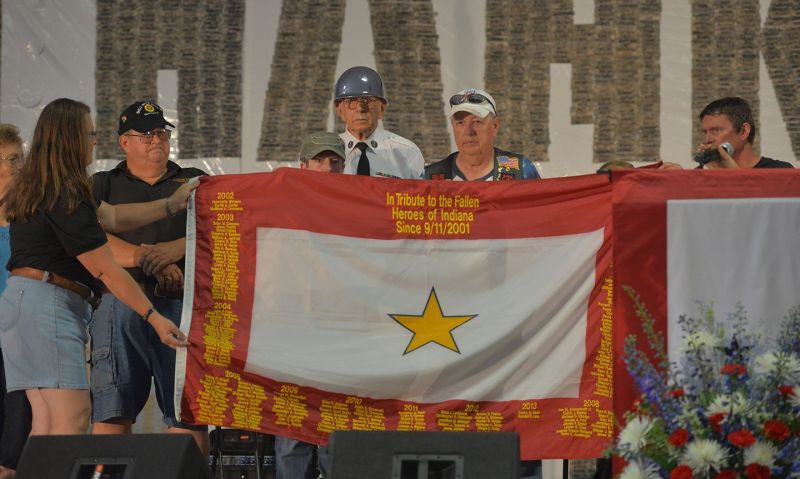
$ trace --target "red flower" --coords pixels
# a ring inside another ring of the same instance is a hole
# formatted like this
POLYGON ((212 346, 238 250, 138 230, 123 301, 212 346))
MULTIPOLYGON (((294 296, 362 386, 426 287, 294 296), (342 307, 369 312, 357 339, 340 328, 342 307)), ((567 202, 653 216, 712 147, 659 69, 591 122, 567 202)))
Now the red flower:
POLYGON ((735 479, 739 475, 738 474, 735 470, 729 469, 723 469, 719 471, 715 477, 715 479, 735 479))
POLYGON ((767 420, 764 424, 763 429, 765 436, 776 441, 780 442, 785 441, 789 437, 791 433, 789 427, 783 422, 779 420, 767 420))
POLYGON ((745 448, 750 446, 755 443, 756 440, 752 432, 746 429, 742 429, 735 431, 728 434, 727 438, 730 443, 741 448, 745 448))
POLYGON ((688 432, 685 428, 680 428, 676 430, 669 436, 668 441, 671 445, 679 448, 683 446, 688 442, 689 436, 688 432))
POLYGON ((721 368, 720 373, 725 375, 738 376, 740 377, 745 375, 747 371, 744 365, 736 363, 730 363, 726 364, 721 368))
POLYGON ((674 398, 678 398, 683 397, 685 393, 683 388, 676 388, 672 390, 669 392, 670 396, 674 398))
POLYGON ((766 466, 759 464, 755 463, 751 463, 746 466, 745 472, 748 479, 768 479, 771 474, 771 470, 766 466))
POLYGON ((726 413, 717 413, 709 416, 708 419, 710 425, 711 425, 715 432, 719 434, 721 431, 721 424, 725 417, 726 413))
POLYGON ((790 396, 794 394, 794 387, 789 385, 781 385, 778 387, 779 393, 783 396, 790 396))
POLYGON ((682 464, 676 467, 671 471, 670 475, 670 479, 692 479, 693 475, 692 469, 688 465, 682 464))

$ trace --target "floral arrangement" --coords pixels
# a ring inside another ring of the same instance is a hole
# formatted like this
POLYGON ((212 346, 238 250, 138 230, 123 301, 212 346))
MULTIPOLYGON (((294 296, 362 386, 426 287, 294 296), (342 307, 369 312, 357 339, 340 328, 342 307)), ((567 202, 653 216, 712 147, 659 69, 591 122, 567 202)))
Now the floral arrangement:
POLYGON ((635 302, 652 354, 648 355, 637 348, 635 336, 626 339, 625 363, 642 395, 626 415, 626 424, 618 436, 614 452, 628 461, 620 479, 735 479, 800 478, 800 307, 793 308, 786 317, 774 346, 767 349, 758 336, 748 333, 746 314, 740 306, 724 324, 716 320, 712 307, 702 304, 700 318, 681 317, 680 322, 684 335, 681 362, 671 364, 665 352, 663 337, 655 331, 653 319, 630 288, 626 290, 635 302))

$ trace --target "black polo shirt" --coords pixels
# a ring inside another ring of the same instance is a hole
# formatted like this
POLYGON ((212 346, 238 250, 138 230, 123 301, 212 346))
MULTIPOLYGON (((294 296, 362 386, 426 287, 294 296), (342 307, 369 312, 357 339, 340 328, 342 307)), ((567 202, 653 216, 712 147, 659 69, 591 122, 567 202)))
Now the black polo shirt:
POLYGON ((761 157, 759 161, 753 168, 793 168, 792 164, 780 160, 776 160, 766 157, 761 157))
POLYGON ((107 238, 98 221, 95 207, 89 197, 78 204, 75 210, 69 212, 65 200, 59 199, 52 209, 47 210, 41 207, 36 212, 27 222, 13 221, 10 226, 10 238, 11 255, 6 267, 10 270, 21 267, 30 267, 54 273, 87 286, 99 293, 102 287, 100 281, 95 279, 75 257, 79 255, 93 250, 107 243, 107 238))
MULTIPOLYGON (((122 161, 113 170, 96 173, 93 177, 93 193, 97 202, 104 201, 112 205, 118 204, 148 202, 168 197, 184 183, 193 177, 208 175, 198 168, 183 168, 169 160, 167 164, 167 171, 153 186, 130 173, 126 161, 122 161)), ((114 235, 134 245, 166 242, 185 237, 186 212, 182 211, 173 217, 168 217, 135 230, 114 235)), ((141 268, 126 268, 138 283, 156 283, 155 277, 145 275, 141 268)), ((182 259, 178 265, 183 271, 184 263, 182 259)))

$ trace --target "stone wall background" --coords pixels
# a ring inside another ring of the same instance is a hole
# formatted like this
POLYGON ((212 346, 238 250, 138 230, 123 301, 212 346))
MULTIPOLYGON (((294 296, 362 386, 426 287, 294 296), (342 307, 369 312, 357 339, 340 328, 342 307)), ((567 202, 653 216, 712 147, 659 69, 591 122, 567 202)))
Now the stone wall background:
POLYGON ((632 161, 653 161, 658 159, 660 140, 659 122, 660 86, 659 26, 661 2, 654 0, 596 0, 595 5, 595 25, 575 25, 572 1, 566 0, 538 0, 534 1, 488 0, 487 10, 486 88, 496 98, 506 126, 500 133, 500 142, 511 150, 523 152, 539 161, 548 161, 549 133, 550 63, 571 63, 573 68, 572 83, 572 120, 573 124, 594 123, 594 161, 600 163, 613 159, 632 161))
POLYGON ((271 75, 264 110, 260 140, 257 155, 258 160, 297 161, 299 145, 298 139, 307 133, 326 129, 332 89, 335 79, 335 70, 339 52, 345 13, 345 0, 333 0, 328 2, 316 0, 283 1, 276 46, 272 61, 271 75))
MULTIPOLYGON (((660 104, 660 26, 662 6, 661 0, 595 0, 593 24, 576 24, 571 0, 486 0, 485 89, 494 95, 503 123, 498 142, 504 148, 524 153, 539 162, 548 162, 551 64, 571 64, 572 124, 593 124, 593 160, 658 161, 661 143, 660 104)), ((98 0, 97 67, 98 156, 120 157, 114 136, 117 115, 131 100, 156 97, 156 70, 175 67, 179 73, 180 158, 240 156, 242 34, 245 11, 244 0, 229 1, 145 0, 131 4, 116 0, 98 0)), ((710 99, 736 94, 748 99, 759 117, 759 53, 763 53, 782 105, 798 104, 799 55, 781 39, 797 37, 800 24, 796 7, 790 0, 774 0, 762 32, 759 0, 692 0, 692 121, 710 99)), ((346 0, 299 0, 282 3, 277 37, 264 106, 257 160, 296 161, 297 138, 309 132, 326 129, 332 108, 331 97, 341 45, 346 0)), ((415 141, 429 160, 445 157, 451 149, 444 100, 441 60, 432 0, 368 0, 370 23, 362 26, 373 34, 375 67, 382 74, 390 102, 384 122, 385 127, 415 141)), ((800 116, 796 108, 783 111, 795 151, 800 151, 800 116)), ((692 129, 692 144, 700 143, 699 128, 692 129)))
POLYGON ((157 99, 157 72, 161 69, 174 69, 178 71, 179 92, 177 110, 179 120, 180 158, 217 157, 241 157, 242 67, 242 43, 244 31, 245 0, 138 0, 134 2, 118 0, 97 0, 96 96, 95 100, 96 126, 98 133, 97 157, 123 159, 116 135, 119 116, 125 107, 138 100, 157 99))
POLYGON ((430 162, 451 151, 446 101, 459 88, 482 85, 497 98, 502 120, 499 146, 527 154, 540 165, 546 176, 593 171, 593 164, 615 158, 647 163, 664 157, 691 166, 691 150, 699 141, 697 114, 709 100, 734 93, 748 99, 760 121, 766 97, 769 122, 756 126, 770 138, 762 150, 778 158, 797 161, 800 144, 800 13, 795 0, 691 0, 684 5, 653 0, 463 0, 454 4, 449 0, 297 0, 292 2, 245 0, 144 0, 139 2, 66 0, 57 3, 2 1, 2 120, 17 123, 28 137, 40 109, 58 95, 85 100, 97 113, 99 159, 119 159, 115 135, 118 113, 133 100, 156 97, 158 70, 176 70, 177 158, 184 161, 217 162, 216 172, 265 171, 295 159, 298 138, 313 130, 343 126, 330 120, 332 92, 337 73, 354 64, 373 66, 383 74, 390 102, 384 126, 416 142, 430 162), (568 122, 554 128, 554 109, 570 113, 568 122), (250 83, 253 70, 264 71, 262 83, 250 83), (673 109, 668 96, 678 93, 680 109, 673 109), (344 24, 355 15, 359 20, 344 33, 344 24), (568 97, 554 92, 568 83, 568 97), (245 46, 246 36, 262 41, 245 46), (774 151, 777 128, 780 153, 774 151), (680 50, 687 65, 673 55, 680 50))
MULTIPOLYGON (((791 105, 800 106, 800 9, 796 1, 790 0, 773 0, 770 7, 764 26, 759 35, 761 51, 780 105, 791 105)), ((789 132, 792 147, 796 157, 800 156, 800 108, 783 108, 783 117, 789 132)))
MULTIPOLYGON (((755 118, 759 117, 759 53, 762 49, 761 22, 758 0, 741 0, 734 3, 717 0, 692 0, 692 57, 693 81, 692 110, 695 124, 699 125, 698 115, 711 99, 732 96, 739 96, 749 100, 755 118)), ((699 127, 693 130, 693 144, 698 145, 703 141, 699 127)))

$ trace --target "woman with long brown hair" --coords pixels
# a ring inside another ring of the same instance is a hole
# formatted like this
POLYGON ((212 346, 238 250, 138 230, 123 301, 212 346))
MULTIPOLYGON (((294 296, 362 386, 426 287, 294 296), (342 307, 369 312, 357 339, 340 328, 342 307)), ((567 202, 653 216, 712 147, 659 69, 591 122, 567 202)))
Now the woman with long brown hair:
POLYGON ((4 211, 11 224, 11 257, 8 263, 10 274, 7 287, 0 299, 0 328, 8 391, 25 389, 33 411, 32 434, 76 434, 86 432, 90 408, 84 349, 87 338, 86 327, 103 286, 134 310, 155 329, 163 343, 173 348, 188 345, 182 332, 170 321, 157 312, 130 275, 115 262, 98 219, 86 168, 91 163, 96 136, 88 105, 69 99, 58 99, 47 105, 42 112, 35 128, 28 158, 4 200, 4 211))
MULTIPOLYGON (((5 375, 0 371, 0 478, 13 477, 13 471, 17 465, 31 426, 31 408, 24 391, 14 391, 6 394, 5 375)), ((0 198, 3 197, 23 162, 23 141, 16 126, 9 124, 0 124, 0 198)), ((10 256, 10 237, 8 221, 0 214, 0 265, 5 266, 10 256)), ((5 289, 7 277, 7 271, 4 267, 0 267, 0 293, 5 289)), ((2 367, 2 358, 0 353, 0 370, 2 367)))

